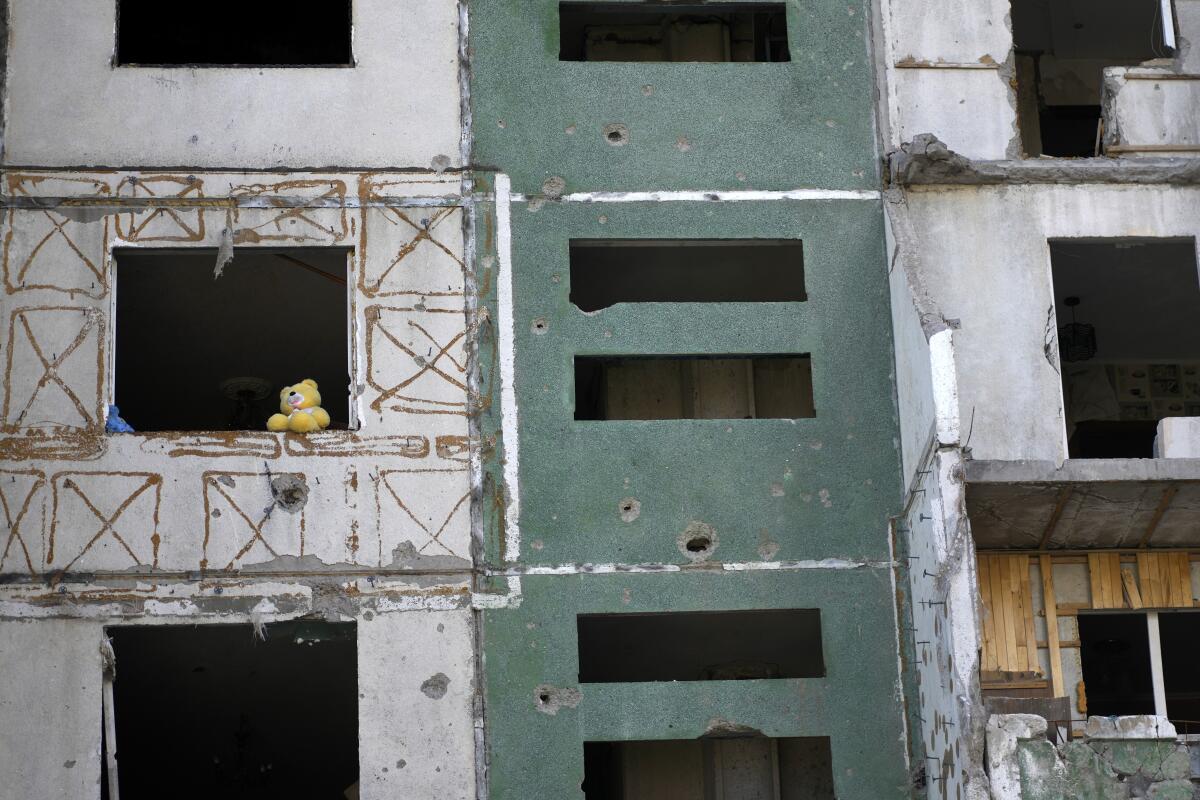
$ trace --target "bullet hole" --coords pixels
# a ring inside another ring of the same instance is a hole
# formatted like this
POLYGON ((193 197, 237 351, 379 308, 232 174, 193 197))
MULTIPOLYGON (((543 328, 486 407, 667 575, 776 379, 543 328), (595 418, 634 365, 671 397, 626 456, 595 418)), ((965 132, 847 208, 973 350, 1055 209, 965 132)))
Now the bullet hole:
POLYGON ((677 545, 681 553, 690 560, 696 562, 704 561, 712 555, 719 543, 715 529, 710 525, 699 521, 690 523, 687 527, 677 538, 677 545))
POLYGON ((211 516, 216 519, 221 517, 221 513, 220 509, 212 509, 211 516))
POLYGON ((295 513, 303 508, 307 501, 309 493, 307 485, 303 478, 287 474, 274 477, 271 481, 271 489, 275 504, 290 513, 295 513))
POLYGON ((628 142, 629 136, 629 131, 626 125, 619 123, 612 123, 604 127, 603 132, 603 136, 608 144, 615 147, 624 145, 628 142))
POLYGON ((542 185, 542 192, 547 198, 554 199, 561 197, 566 187, 565 179, 560 176, 551 176, 544 181, 542 185))
POLYGON ((576 708, 582 699, 582 693, 576 688, 560 688, 542 684, 535 688, 535 703, 538 711, 553 716, 557 714, 562 708, 576 708))
POLYGON ((451 160, 448 156, 439 154, 433 157, 431 164, 432 169, 439 175, 445 172, 451 165, 451 160))
POLYGON ((654 88, 652 85, 643 85, 641 89, 642 95, 648 97, 653 94, 654 88))
POLYGON ((73 768, 77 762, 74 760, 68 760, 63 763, 63 767, 69 769, 73 768))
POLYGON ((573 135, 576 133, 577 129, 576 125, 572 124, 565 128, 565 133, 568 135, 573 135))
POLYGON ((773 483, 770 487, 770 492, 771 496, 776 497, 781 497, 785 496, 785 491, 783 485, 780 483, 773 483))
POLYGON ((622 520, 627 523, 633 522, 640 516, 641 504, 636 498, 628 497, 620 501, 619 506, 620 515, 622 520))
POLYGON ((498 127, 502 129, 506 128, 506 124, 504 120, 500 118, 497 122, 498 127))
POLYGON ((605 215, 600 215, 598 218, 598 222, 601 224, 606 224, 608 221, 608 217, 605 215))
POLYGON ((689 140, 683 136, 678 136, 674 147, 681 152, 686 152, 693 148, 689 140))
POLYGON ((548 323, 546 319, 542 318, 537 318, 532 322, 531 329, 532 333, 536 335, 544 335, 548 330, 548 323))
POLYGON ((401 769, 405 768, 407 764, 406 760, 402 759, 396 761, 396 768, 401 769))
POLYGON ((437 673, 426 680, 422 683, 420 689, 423 694, 432 699, 437 700, 441 699, 447 693, 450 680, 444 673, 437 673))
POLYGON ((230 488, 234 488, 236 484, 234 478, 228 475, 221 475, 216 478, 217 482, 230 488))
POLYGON ((438 633, 442 633, 444 632, 445 628, 444 624, 440 623, 439 622, 436 629, 438 633))

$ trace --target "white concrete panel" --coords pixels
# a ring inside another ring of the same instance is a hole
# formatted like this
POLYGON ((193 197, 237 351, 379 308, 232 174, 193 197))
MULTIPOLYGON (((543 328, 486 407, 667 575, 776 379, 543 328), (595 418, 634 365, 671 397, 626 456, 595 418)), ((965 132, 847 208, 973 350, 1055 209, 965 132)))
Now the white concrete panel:
MULTIPOLYGON (((1130 74, 1123 70, 1109 69, 1107 80, 1111 90, 1115 90, 1115 97, 1108 111, 1108 127, 1118 132, 1119 138, 1116 143, 1125 147, 1151 146, 1157 148, 1182 145, 1194 148, 1200 144, 1200 79, 1178 79, 1167 76, 1162 80, 1122 77, 1130 74)), ((1148 152, 1147 155, 1162 156, 1163 152, 1148 152)), ((1147 75, 1144 69, 1133 74, 1147 75)))
POLYGON ((1200 189, 1180 188, 1165 193, 1156 187, 1120 187, 1019 186, 977 189, 919 190, 908 193, 908 206, 922 253, 923 280, 944 316, 962 321, 955 338, 963 431, 975 459, 1042 459, 1054 461, 1065 458, 1065 436, 1048 238, 1086 237, 1193 236, 1200 234, 1200 189))
POLYGON ((895 85, 900 118, 898 128, 901 141, 907 142, 920 133, 933 133, 954 151, 973 159, 1004 159, 1016 134, 1016 115, 1011 97, 1012 90, 1000 71, 993 69, 894 69, 892 74, 895 85))
POLYGON ((59 620, 43 620, 26 622, 0 621, 0 777, 0 797, 13 798, 55 797, 64 800, 95 800, 99 795, 102 668, 99 647, 103 631, 98 624, 59 620))
POLYGON ((988 61, 999 63, 1005 62, 1013 41, 1008 25, 1009 0, 984 0, 980 2, 964 3, 953 0, 934 0, 930 2, 914 3, 895 0, 890 4, 890 21, 896 61, 908 60, 961 63, 988 61))
POLYGON ((12 0, 10 13, 6 159, 11 164, 50 166, 64 165, 241 167, 304 166, 430 166, 434 156, 447 156, 453 166, 459 164, 458 14, 456 0, 358 0, 354 4, 354 50, 355 68, 140 68, 112 66, 116 9, 113 0, 12 0))
POLYGON ((474 800, 475 794, 474 732, 472 711, 474 694, 473 625, 470 611, 381 614, 360 621, 358 628, 360 748, 360 783, 362 800, 404 797, 435 797, 444 800, 474 800))

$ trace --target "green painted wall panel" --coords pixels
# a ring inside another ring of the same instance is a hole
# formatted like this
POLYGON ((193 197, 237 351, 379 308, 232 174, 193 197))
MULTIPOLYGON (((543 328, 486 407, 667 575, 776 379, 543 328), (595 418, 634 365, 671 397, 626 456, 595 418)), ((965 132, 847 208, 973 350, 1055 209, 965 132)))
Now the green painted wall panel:
POLYGON ((675 539, 693 520, 715 526, 719 539, 716 560, 757 561, 777 543, 776 559, 887 558, 886 525, 899 499, 899 472, 880 208, 874 201, 718 203, 544 204, 536 212, 521 203, 513 207, 513 249, 522 496, 522 560, 533 563, 686 562, 675 539), (574 421, 574 356, 578 354, 659 354, 812 353, 816 418, 790 420, 574 421), (568 242, 572 238, 801 238, 804 242, 808 302, 768 304, 622 304, 587 315, 570 303, 568 242), (641 515, 632 523, 622 521, 618 504, 628 496, 641 502, 641 515), (546 321, 546 333, 533 333, 534 320, 546 321))
POLYGON ((577 798, 583 775, 583 741, 592 740, 698 738, 717 719, 755 728, 770 736, 830 736, 837 796, 843 800, 908 797, 903 755, 903 734, 898 696, 891 585, 887 569, 786 571, 782 572, 589 575, 526 577, 520 608, 483 612, 493 798, 577 798), (821 609, 826 678, 817 679, 607 684, 578 684, 574 615, 602 611, 629 613, 670 610, 706 610, 786 607, 821 609), (537 707, 539 686, 579 691, 578 703, 549 715, 537 707))
POLYGON ((693 189, 873 188, 877 183, 872 101, 873 90, 866 41, 865 2, 787 2, 790 63, 588 63, 559 61, 558 0, 472 0, 470 4, 471 82, 475 163, 511 173, 516 192, 537 193, 550 175, 565 178, 567 191, 693 189), (629 143, 614 148, 603 136, 604 127, 615 122, 629 127, 629 143))

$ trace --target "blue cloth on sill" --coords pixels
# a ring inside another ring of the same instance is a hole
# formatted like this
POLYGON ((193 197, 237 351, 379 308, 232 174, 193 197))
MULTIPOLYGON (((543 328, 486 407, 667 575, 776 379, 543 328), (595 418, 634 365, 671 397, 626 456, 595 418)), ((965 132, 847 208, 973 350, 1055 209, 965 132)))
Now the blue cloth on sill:
POLYGON ((108 411, 105 427, 106 432, 111 433, 132 433, 136 431, 125 421, 120 417, 118 406, 109 404, 108 411))

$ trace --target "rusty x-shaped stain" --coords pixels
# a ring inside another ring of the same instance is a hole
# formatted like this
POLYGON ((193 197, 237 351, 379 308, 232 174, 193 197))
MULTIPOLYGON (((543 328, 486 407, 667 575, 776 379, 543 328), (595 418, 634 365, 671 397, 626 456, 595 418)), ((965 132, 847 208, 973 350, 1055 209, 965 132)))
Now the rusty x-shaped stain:
MULTIPOLYGON (((31 575, 37 575, 37 569, 34 565, 27 546, 21 533, 21 525, 31 505, 33 498, 43 487, 45 483, 44 478, 38 476, 23 501, 20 509, 14 517, 10 503, 2 488, 0 488, 0 510, 2 510, 9 533, 3 552, 0 556, 0 572, 6 562, 14 541, 17 542, 24 556, 26 565, 31 575)), ((11 476, 14 483, 16 476, 11 476)))
POLYGON ((426 224, 417 224, 397 208, 387 208, 386 210, 417 231, 417 235, 402 246, 388 266, 370 286, 364 286, 365 291, 377 292, 394 268, 423 242, 428 242, 442 251, 457 263, 461 269, 465 269, 465 262, 445 245, 434 238, 430 231, 457 209, 456 205, 439 209, 426 224))
POLYGON ((469 497, 469 493, 463 495, 449 512, 436 531, 431 531, 429 527, 424 524, 401 499, 385 478, 382 482, 389 493, 404 512, 430 539, 418 548, 418 552, 424 552, 426 548, 435 543, 451 555, 459 555, 439 539, 441 535, 456 513, 469 497))
POLYGON ((50 220, 52 228, 37 244, 28 255, 16 277, 17 283, 23 283, 38 253, 49 241, 57 236, 62 238, 68 246, 80 259, 99 281, 103 282, 104 278, 101 270, 87 257, 64 229, 70 219, 65 217, 58 219, 49 211, 43 209, 43 214, 50 220))
MULTIPOLYGON (((237 503, 222 487, 217 478, 209 478, 208 483, 215 491, 227 501, 231 510, 244 520, 251 530, 251 536, 241 548, 222 569, 229 570, 233 568, 235 563, 249 552, 257 542, 263 545, 273 558, 279 556, 278 552, 268 543, 263 535, 263 527, 272 516, 274 509, 274 502, 267 507, 262 517, 257 524, 241 509, 237 503)), ((207 550, 209 542, 209 536, 206 529, 204 544, 204 555, 201 565, 201 569, 207 569, 207 550)), ((303 531, 301 537, 301 555, 303 555, 303 531)))
POLYGON ((432 372, 463 391, 467 391, 466 384, 437 366, 442 357, 451 362, 460 373, 465 372, 465 367, 449 354, 449 350, 457 345, 466 335, 466 331, 460 331, 444 347, 422 326, 410 320, 407 324, 423 335, 438 350, 430 359, 420 355, 402 342, 376 320, 376 328, 394 345, 409 356, 420 366, 419 370, 405 380, 381 393, 371 404, 371 408, 378 412, 382 407, 383 403, 395 397, 402 399, 408 399, 399 393, 428 372, 432 372))
POLYGON ((74 339, 61 354, 55 354, 52 361, 46 357, 31 329, 26 314, 21 311, 16 315, 20 320, 30 345, 43 368, 43 373, 25 405, 14 420, 10 420, 6 408, 5 422, 11 425, 18 426, 22 424, 40 392, 51 383, 55 383, 62 389, 84 421, 85 426, 92 423, 93 419, 73 390, 69 388, 58 373, 59 368, 81 345, 96 324, 96 313, 91 310, 84 310, 86 321, 74 339))
MULTIPOLYGON (((134 565, 140 565, 139 558, 114 527, 117 520, 147 489, 158 486, 161 482, 161 477, 157 475, 148 475, 142 484, 127 497, 110 516, 105 517, 72 479, 68 478, 62 482, 63 488, 73 491, 94 516, 101 522, 101 527, 73 559, 61 569, 60 574, 65 574, 107 532, 117 541, 130 557, 134 565)), ((56 516, 51 533, 47 557, 47 564, 53 561, 57 523, 57 502, 56 504, 56 516)), ((157 567, 158 551, 160 540, 157 528, 151 538, 153 549, 152 567, 157 567)), ((158 499, 156 498, 153 520, 156 528, 158 516, 158 499)))

